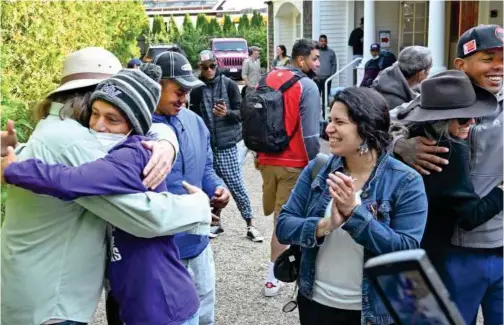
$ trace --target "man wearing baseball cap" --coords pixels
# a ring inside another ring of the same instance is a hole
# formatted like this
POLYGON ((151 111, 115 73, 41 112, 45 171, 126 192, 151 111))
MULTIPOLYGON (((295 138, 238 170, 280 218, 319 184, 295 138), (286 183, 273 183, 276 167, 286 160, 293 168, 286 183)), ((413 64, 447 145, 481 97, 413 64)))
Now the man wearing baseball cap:
POLYGON ((370 47, 370 53, 372 57, 365 65, 364 76, 360 86, 368 87, 372 86, 373 82, 380 72, 386 68, 392 65, 396 60, 395 56, 389 51, 382 51, 379 43, 373 43, 370 47))
MULTIPOLYGON (((497 96, 499 103, 499 109, 496 115, 478 119, 476 125, 471 128, 468 144, 471 148, 471 179, 476 193, 480 196, 484 196, 503 181, 503 102, 502 89, 503 67, 503 28, 497 25, 479 25, 468 30, 461 36, 457 44, 457 57, 454 62, 456 68, 466 73, 475 85, 485 88, 497 96)), ((485 324, 503 324, 503 216, 502 211, 492 219, 471 231, 465 231, 456 227, 452 242, 452 251, 445 264, 445 270, 440 275, 467 324, 474 324, 480 304, 482 308, 485 324)), ((447 165, 448 161, 437 156, 435 152, 448 152, 449 148, 438 147, 435 141, 419 137, 406 140, 399 138, 393 151, 402 157, 404 161, 422 173, 439 172, 442 165, 447 165)))
MULTIPOLYGON (((169 192, 175 194, 181 194, 185 193, 182 180, 202 189, 211 200, 211 204, 215 207, 224 208, 230 199, 230 194, 223 181, 216 175, 213 165, 213 156, 209 131, 202 118, 190 110, 185 108, 188 92, 206 85, 193 75, 192 68, 189 62, 182 54, 174 52, 164 52, 155 58, 153 62, 162 68, 162 78, 160 82, 162 89, 161 97, 156 112, 153 116, 153 122, 166 124, 174 130, 179 141, 180 153, 177 157, 171 173, 165 181, 169 192)), ((180 252, 180 257, 185 266, 189 269, 195 283, 200 301, 199 318, 199 325, 210 325, 214 323, 215 296, 215 268, 213 258, 213 253, 209 244, 209 234, 203 235, 196 235, 185 233, 175 235, 175 240, 180 252)))

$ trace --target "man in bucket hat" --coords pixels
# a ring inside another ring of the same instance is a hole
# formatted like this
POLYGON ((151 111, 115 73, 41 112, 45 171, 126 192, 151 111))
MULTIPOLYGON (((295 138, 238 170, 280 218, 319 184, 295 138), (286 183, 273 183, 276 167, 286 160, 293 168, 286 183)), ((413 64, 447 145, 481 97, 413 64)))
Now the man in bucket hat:
MULTIPOLYGON (((130 195, 85 197, 69 202, 35 194, 15 187, 9 187, 6 208, 6 216, 2 231, 1 262, 2 296, 9 298, 2 301, 2 323, 35 325, 46 324, 83 324, 91 322, 102 292, 107 249, 105 237, 108 222, 138 237, 155 237, 193 229, 197 233, 207 233, 209 229, 210 215, 208 200, 201 191, 192 195, 178 196, 167 193, 143 193, 130 195)), ((87 129, 71 117, 77 118, 87 113, 89 98, 96 84, 118 72, 121 68, 119 61, 112 53, 100 48, 86 48, 71 54, 65 60, 61 86, 52 92, 42 108, 46 115, 37 125, 29 141, 18 154, 18 160, 36 158, 48 163, 59 163, 75 166, 101 158, 107 154, 104 145, 87 129)), ((162 181, 164 177, 154 176, 154 182, 162 181)), ((176 142, 167 146, 173 151, 176 142)), ((165 167, 160 168, 164 175, 165 167)))
MULTIPOLYGON (((468 142, 471 149, 471 177, 476 193, 480 196, 485 196, 497 185, 502 183, 503 173, 503 102, 502 89, 503 67, 503 28, 497 25, 479 25, 468 30, 461 36, 457 44, 457 57, 454 62, 456 68, 466 73, 473 83, 490 91, 498 98, 499 108, 496 114, 478 119, 476 125, 471 128, 468 142)), ((446 283, 451 295, 468 324, 474 324, 479 307, 481 304, 486 324, 503 324, 503 259, 502 255, 503 243, 503 216, 502 211, 491 220, 471 231, 465 231, 457 227, 452 239, 453 251, 446 263, 446 267, 453 282, 446 283)), ((436 152, 449 152, 448 148, 437 147, 436 142, 418 136, 409 140, 398 139, 393 151, 402 157, 404 161, 424 174, 441 171, 441 166, 448 164, 447 160, 436 156, 436 152)))
MULTIPOLYGON (((213 165, 213 155, 210 138, 210 134, 202 118, 190 110, 186 108, 188 92, 203 87, 204 83, 193 75, 191 65, 182 54, 174 52, 164 52, 155 58, 153 62, 162 68, 162 77, 161 81, 162 91, 160 101, 155 114, 153 116, 153 122, 167 125, 173 129, 177 135, 181 154, 177 157, 172 171, 165 181, 170 193, 179 194, 186 193, 181 182, 185 181, 202 188, 215 208, 222 208, 226 206, 230 198, 230 194, 224 183, 216 174, 213 165)), ((200 301, 199 318, 199 325, 212 325, 214 321, 215 299, 215 268, 212 249, 209 243, 209 233, 199 235, 184 233, 175 235, 175 240, 180 252, 180 258, 191 274, 195 283, 200 301)))

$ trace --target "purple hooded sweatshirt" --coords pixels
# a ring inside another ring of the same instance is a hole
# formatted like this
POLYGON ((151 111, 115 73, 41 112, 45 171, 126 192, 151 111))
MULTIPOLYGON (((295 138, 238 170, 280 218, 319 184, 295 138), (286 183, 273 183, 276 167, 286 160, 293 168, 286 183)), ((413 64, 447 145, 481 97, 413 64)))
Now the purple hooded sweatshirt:
MULTIPOLYGON (((154 238, 140 238, 112 227, 110 242, 110 257, 107 272, 113 296, 119 302, 121 318, 124 323, 130 325, 179 325, 192 317, 199 310, 199 299, 192 278, 180 260, 179 252, 172 235, 154 238)), ((146 139, 139 136, 130 136, 122 143, 114 148, 104 158, 76 167, 69 167, 61 164, 49 165, 39 160, 32 159, 12 164, 5 169, 5 178, 8 183, 31 191, 38 194, 48 195, 68 201, 91 195, 128 194, 148 191, 142 183, 142 172, 152 154, 141 145, 141 141, 146 139)), ((164 182, 154 191, 161 192, 168 190, 164 182)))

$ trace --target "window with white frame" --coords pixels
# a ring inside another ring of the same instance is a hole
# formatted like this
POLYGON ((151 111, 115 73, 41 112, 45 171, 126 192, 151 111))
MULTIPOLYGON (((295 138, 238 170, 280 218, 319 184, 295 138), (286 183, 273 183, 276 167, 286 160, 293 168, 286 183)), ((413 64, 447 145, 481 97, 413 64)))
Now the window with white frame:
POLYGON ((427 46, 428 22, 428 1, 402 1, 400 8, 400 15, 399 19, 400 25, 399 32, 398 53, 400 50, 401 46, 409 46, 414 45, 427 46))

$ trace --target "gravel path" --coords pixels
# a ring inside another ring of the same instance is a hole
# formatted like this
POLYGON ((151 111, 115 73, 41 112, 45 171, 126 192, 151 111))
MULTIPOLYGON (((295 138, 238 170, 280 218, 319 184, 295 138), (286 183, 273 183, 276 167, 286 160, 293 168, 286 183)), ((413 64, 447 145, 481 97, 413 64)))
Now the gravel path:
MULTIPOLYGON (((255 224, 265 237, 264 243, 253 243, 245 238, 246 231, 245 224, 242 220, 233 199, 223 213, 223 225, 226 231, 216 239, 212 240, 216 266, 216 291, 217 295, 216 312, 216 325, 240 325, 244 324, 263 325, 298 325, 297 310, 291 313, 282 313, 281 308, 288 301, 294 290, 294 286, 290 284, 285 287, 282 294, 273 298, 265 298, 262 293, 265 278, 269 259, 269 244, 272 228, 272 216, 268 217, 263 216, 262 207, 262 182, 260 174, 253 166, 253 157, 249 154, 244 170, 246 184, 250 197, 255 218, 255 224)), ((107 325, 103 299, 98 307, 93 325, 107 325)), ((327 145, 323 140, 323 151, 327 153, 327 145)), ((483 325, 482 321, 477 323, 483 325)))

